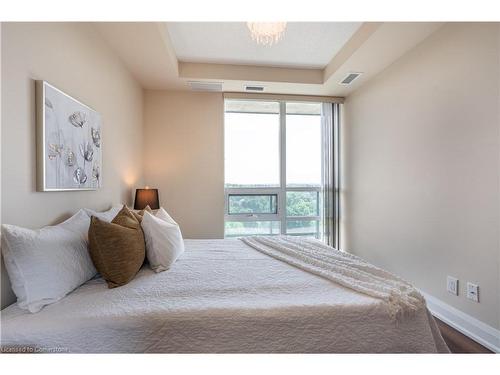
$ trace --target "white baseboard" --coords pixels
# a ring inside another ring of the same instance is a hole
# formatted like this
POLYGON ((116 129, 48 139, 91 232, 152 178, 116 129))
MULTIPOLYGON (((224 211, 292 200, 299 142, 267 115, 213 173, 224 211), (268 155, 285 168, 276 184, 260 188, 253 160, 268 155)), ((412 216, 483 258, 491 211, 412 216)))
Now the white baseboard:
POLYGON ((428 308, 434 316, 480 344, 496 353, 500 353, 500 331, 453 307, 426 293, 421 292, 426 299, 428 308))

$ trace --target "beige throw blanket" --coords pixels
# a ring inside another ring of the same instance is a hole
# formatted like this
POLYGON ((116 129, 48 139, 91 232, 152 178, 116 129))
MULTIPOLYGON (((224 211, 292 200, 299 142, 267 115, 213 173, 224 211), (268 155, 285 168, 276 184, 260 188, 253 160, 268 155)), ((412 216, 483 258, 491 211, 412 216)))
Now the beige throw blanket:
POLYGON ((351 254, 339 251, 317 240, 305 239, 289 236, 268 237, 260 236, 240 238, 243 242, 257 250, 272 257, 309 272, 323 277, 351 289, 382 300, 386 305, 390 316, 393 320, 400 321, 403 317, 412 315, 426 306, 423 296, 408 282, 390 273, 372 265, 361 259, 351 254))

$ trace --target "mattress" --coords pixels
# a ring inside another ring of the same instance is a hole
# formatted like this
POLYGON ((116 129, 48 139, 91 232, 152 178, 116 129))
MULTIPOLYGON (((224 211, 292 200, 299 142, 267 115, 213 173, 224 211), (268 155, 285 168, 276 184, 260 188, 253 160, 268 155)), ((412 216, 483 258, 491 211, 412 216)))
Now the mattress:
POLYGON ((236 239, 221 240, 185 240, 186 250, 170 270, 156 274, 145 265, 132 282, 122 287, 109 289, 101 277, 90 280, 57 303, 44 307, 40 312, 33 314, 21 309, 15 304, 1 311, 1 343, 3 351, 98 353, 363 353, 425 353, 448 352, 447 348, 432 317, 426 309, 400 322, 390 319, 380 300, 362 294, 263 254, 236 239))

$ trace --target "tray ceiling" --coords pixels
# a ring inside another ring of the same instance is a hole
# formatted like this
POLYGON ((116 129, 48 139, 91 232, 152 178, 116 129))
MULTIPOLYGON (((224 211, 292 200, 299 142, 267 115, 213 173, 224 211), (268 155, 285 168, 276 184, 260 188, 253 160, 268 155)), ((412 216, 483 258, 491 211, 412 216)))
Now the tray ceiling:
POLYGON ((245 22, 177 22, 168 24, 168 29, 172 43, 179 61, 190 62, 266 66, 304 68, 324 68, 356 31, 362 23, 333 22, 288 22, 283 38, 280 42, 271 46, 260 45, 253 41, 245 22))

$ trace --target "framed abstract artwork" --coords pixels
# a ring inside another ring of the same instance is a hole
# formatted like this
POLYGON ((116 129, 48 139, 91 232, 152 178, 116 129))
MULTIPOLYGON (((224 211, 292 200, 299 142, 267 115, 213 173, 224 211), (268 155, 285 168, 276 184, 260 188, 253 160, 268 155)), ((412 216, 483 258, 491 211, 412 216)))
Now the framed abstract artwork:
POLYGON ((101 138, 102 124, 100 114, 84 104, 44 81, 36 81, 37 133, 37 191, 46 191, 96 190, 101 187, 102 171, 102 145, 101 138))

